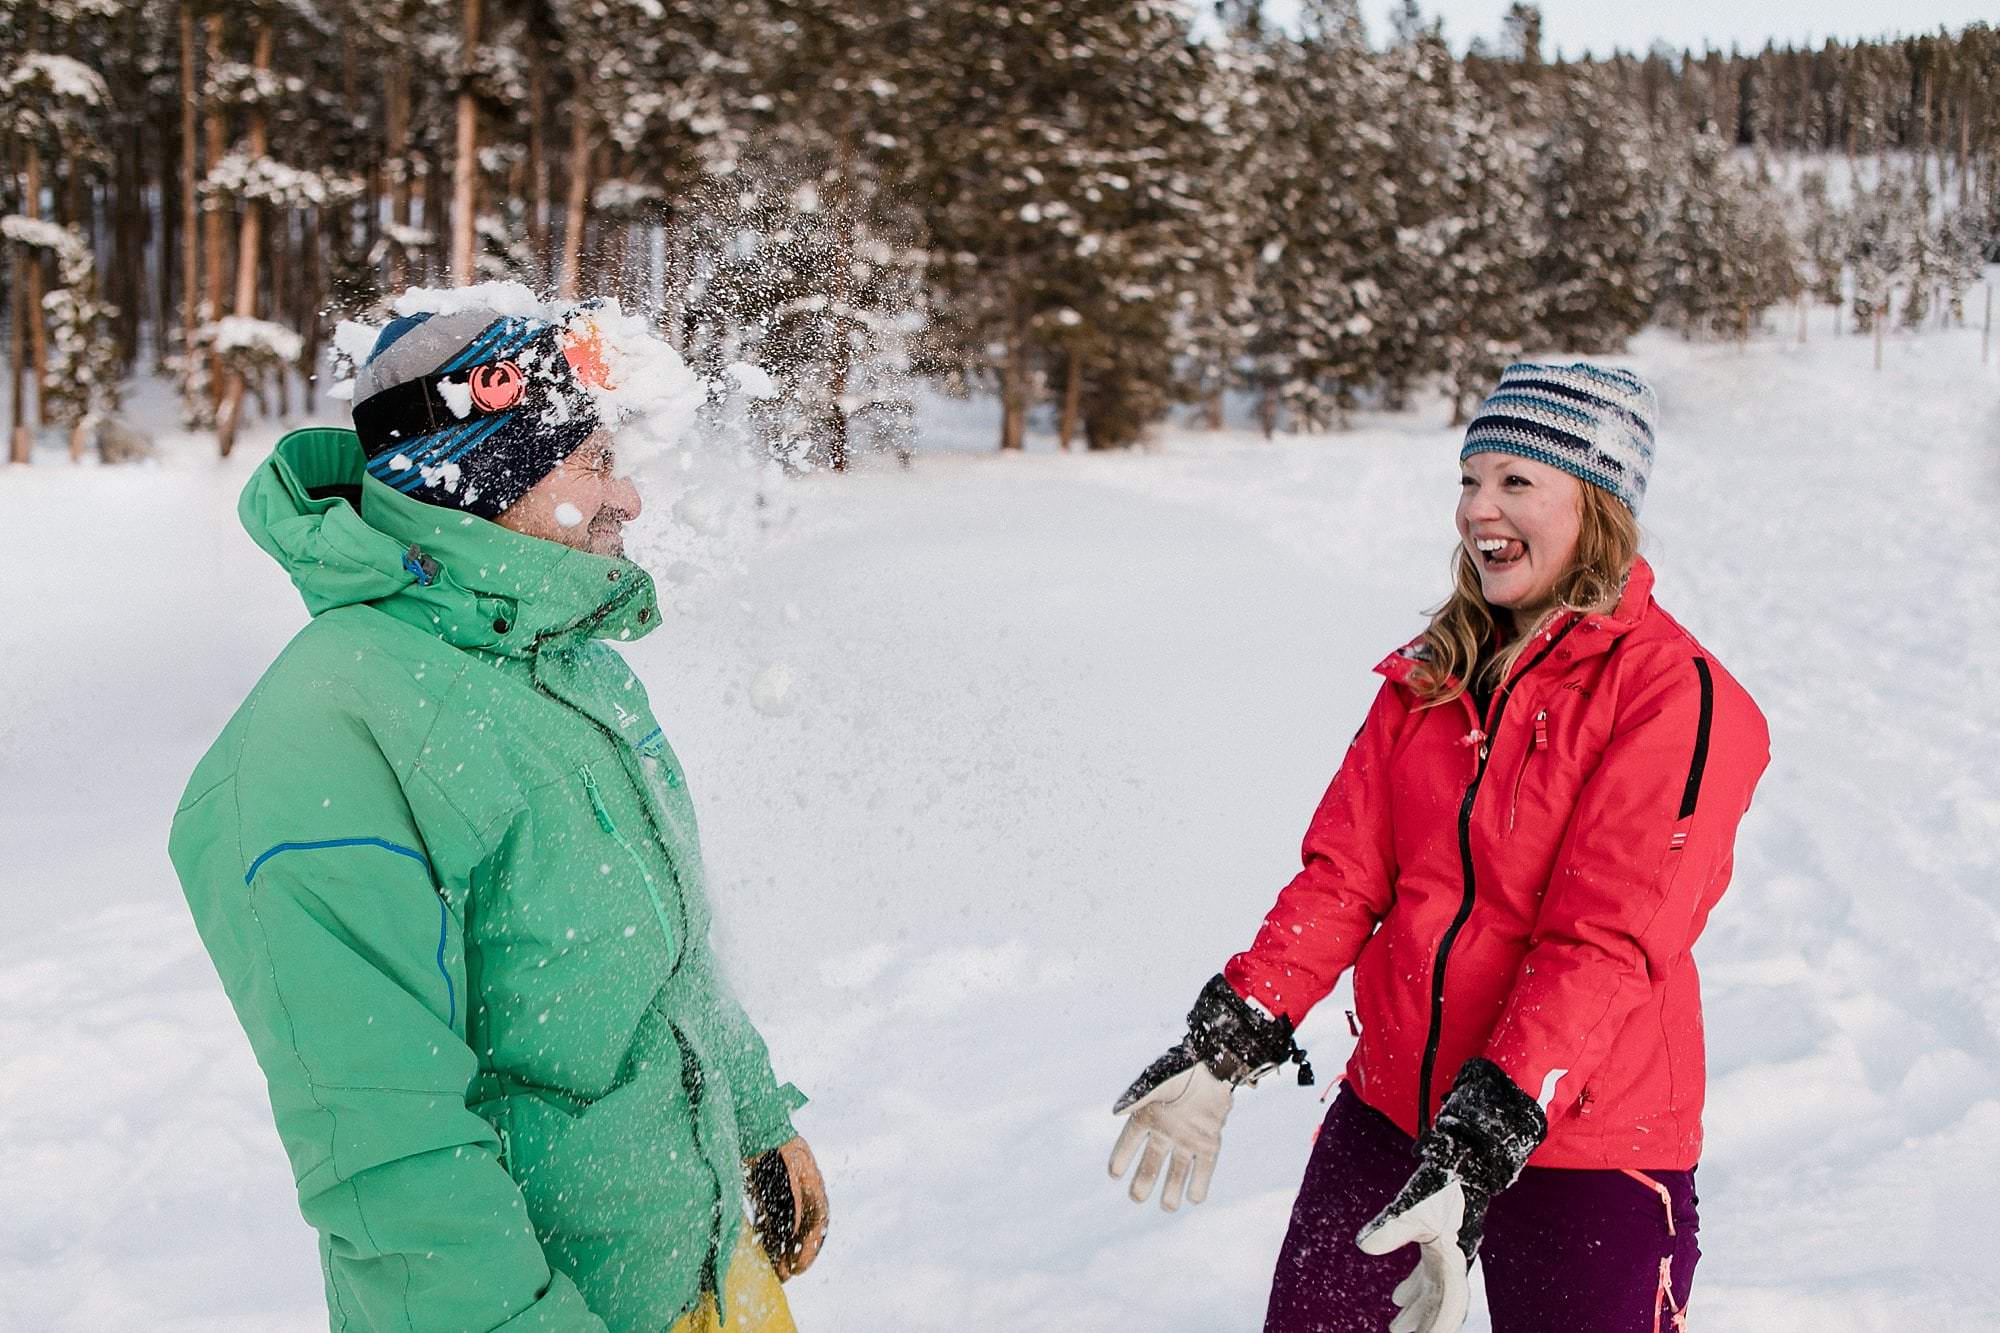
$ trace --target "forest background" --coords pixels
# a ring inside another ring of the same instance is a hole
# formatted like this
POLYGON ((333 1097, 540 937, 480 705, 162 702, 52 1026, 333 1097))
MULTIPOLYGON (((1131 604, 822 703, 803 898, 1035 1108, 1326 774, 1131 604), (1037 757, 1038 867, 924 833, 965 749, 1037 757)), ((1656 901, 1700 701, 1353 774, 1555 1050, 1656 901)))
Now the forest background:
POLYGON ((862 450, 909 450, 915 396, 924 386, 998 396, 1000 447, 1018 449, 1037 410, 1064 447, 1129 445, 1181 403, 1216 426, 1233 394, 1268 432, 1338 427, 1355 407, 1398 407, 1434 387, 1463 407, 1522 349, 1608 353, 1652 321, 1697 338, 1737 338, 1822 302, 1848 330, 1965 320, 1984 261, 2000 258, 2000 35, 1991 27, 1824 45, 1544 60, 1539 11, 1512 5, 1500 41, 1457 50, 1413 2, 1371 37, 1353 0, 1311 0, 1274 24, 1254 0, 1204 7, 1139 0, 1020 0, 980 7, 923 0, 0 0, 0 144, 11 459, 29 462, 38 439, 117 460, 148 448, 117 412, 135 372, 175 380, 185 425, 213 430, 226 456, 248 411, 316 410, 322 374, 341 371, 336 320, 376 315, 400 288, 512 277, 563 295, 613 294, 650 317, 698 371, 748 361, 774 384, 753 414, 762 445, 792 464, 844 466, 862 450))

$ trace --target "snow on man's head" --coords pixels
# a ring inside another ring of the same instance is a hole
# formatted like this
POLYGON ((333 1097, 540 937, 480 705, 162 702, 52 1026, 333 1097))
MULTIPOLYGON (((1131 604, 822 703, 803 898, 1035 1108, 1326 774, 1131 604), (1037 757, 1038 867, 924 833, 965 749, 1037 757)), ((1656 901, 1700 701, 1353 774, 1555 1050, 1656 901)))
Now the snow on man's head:
MULTIPOLYGON (((489 363, 505 359, 506 343, 478 343, 500 321, 514 321, 521 330, 542 324, 559 328, 561 358, 544 357, 552 377, 581 379, 599 422, 617 431, 621 456, 632 463, 675 443, 693 421, 708 392, 646 318, 626 314, 614 298, 573 301, 539 298, 520 282, 491 282, 457 289, 411 288, 392 302, 393 319, 384 327, 345 321, 336 332, 336 343, 360 368, 346 395, 358 404, 392 386, 417 378, 489 363), (468 350, 473 360, 453 365, 468 350)), ((448 374, 452 408, 464 407, 470 387, 461 375, 448 374)), ((557 412, 557 419, 567 420, 573 413, 557 412)))
POLYGON ((379 329, 347 323, 337 335, 359 364, 352 390, 354 424, 377 480, 415 498, 492 518, 520 498, 596 429, 615 428, 627 462, 679 436, 700 405, 703 390, 672 348, 656 337, 647 321, 625 315, 615 301, 543 302, 518 282, 457 289, 411 289, 394 302, 394 319, 379 329))

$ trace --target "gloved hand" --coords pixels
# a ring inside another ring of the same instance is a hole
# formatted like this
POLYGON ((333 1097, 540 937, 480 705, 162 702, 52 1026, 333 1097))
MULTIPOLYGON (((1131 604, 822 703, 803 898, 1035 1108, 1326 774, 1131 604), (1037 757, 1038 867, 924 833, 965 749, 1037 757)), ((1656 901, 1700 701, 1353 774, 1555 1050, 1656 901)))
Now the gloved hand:
POLYGON ((1134 1202, 1143 1203, 1150 1196, 1163 1164, 1168 1167, 1160 1204, 1165 1211, 1176 1211, 1183 1195, 1194 1204, 1205 1200, 1220 1148, 1220 1135, 1237 1084, 1252 1083, 1288 1058, 1300 1062, 1300 1083, 1311 1083, 1312 1074, 1293 1038, 1289 1020, 1268 1015, 1240 998, 1219 974, 1207 983, 1189 1014, 1189 1034, 1150 1065, 1115 1104, 1113 1114, 1129 1114, 1110 1158, 1109 1174, 1120 1179, 1137 1153, 1140 1162, 1129 1191, 1134 1202))
POLYGON ((1411 1243, 1420 1246, 1417 1268, 1392 1293, 1398 1309, 1389 1333, 1453 1333, 1462 1326, 1469 1301, 1468 1273, 1479 1244, 1489 1201, 1513 1182, 1548 1130, 1543 1109, 1490 1061, 1475 1057, 1463 1066, 1434 1123, 1416 1144, 1421 1163, 1395 1199, 1358 1234, 1357 1243, 1364 1252, 1383 1256, 1411 1243))
POLYGON ((1117 1104, 1113 1111, 1130 1113, 1114 1147, 1108 1169, 1113 1178, 1122 1178, 1136 1152, 1140 1162, 1128 1192, 1135 1203, 1143 1203, 1150 1196, 1164 1162, 1170 1160, 1160 1202, 1165 1211, 1177 1211, 1184 1187, 1189 1202, 1204 1202, 1220 1148, 1220 1133, 1231 1106, 1233 1086, 1215 1077, 1183 1043, 1156 1060, 1117 1104))

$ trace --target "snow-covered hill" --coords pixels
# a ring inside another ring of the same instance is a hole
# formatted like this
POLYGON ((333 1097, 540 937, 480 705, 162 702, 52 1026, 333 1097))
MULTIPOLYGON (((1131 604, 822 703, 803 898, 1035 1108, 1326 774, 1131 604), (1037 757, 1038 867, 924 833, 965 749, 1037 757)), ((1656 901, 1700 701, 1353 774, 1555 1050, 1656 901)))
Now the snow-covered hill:
MULTIPOLYGON (((1210 1203, 1173 1217, 1132 1207, 1105 1174, 1113 1095, 1169 1039, 1199 983, 1244 941, 1294 864, 1297 837, 1375 685, 1368 668, 1444 591, 1456 446, 1440 419, 1392 418, 1318 440, 1172 434, 1160 451, 1105 457, 921 457, 914 469, 768 485, 766 505, 714 470, 659 471, 635 547, 670 572, 668 626, 630 651, 689 770, 704 820, 724 952, 781 1065, 816 1100, 801 1117, 834 1193, 830 1247, 792 1295, 806 1329, 1252 1329, 1319 1105, 1279 1079, 1238 1100, 1210 1203)), ((1713 1070, 1694 1326, 1716 1333, 1993 1329, 2000 1321, 1991 1250, 2000 1225, 2000 388, 1974 331, 1892 338, 1881 375, 1867 341, 1703 347, 1648 334, 1629 357, 1661 386, 1666 438, 1646 516, 1661 598, 1756 695, 1773 723, 1775 761, 1744 828, 1736 879, 1703 940, 1713 1070)), ((255 1069, 191 928, 163 851, 172 805, 196 757, 303 615, 293 592, 232 522, 247 457, 222 467, 185 448, 157 467, 0 473, 0 1139, 0 1329, 306 1330, 325 1326, 316 1269, 255 1069)), ((1338 1069, 1349 1040, 1337 995, 1304 1030, 1322 1072, 1338 1069)))

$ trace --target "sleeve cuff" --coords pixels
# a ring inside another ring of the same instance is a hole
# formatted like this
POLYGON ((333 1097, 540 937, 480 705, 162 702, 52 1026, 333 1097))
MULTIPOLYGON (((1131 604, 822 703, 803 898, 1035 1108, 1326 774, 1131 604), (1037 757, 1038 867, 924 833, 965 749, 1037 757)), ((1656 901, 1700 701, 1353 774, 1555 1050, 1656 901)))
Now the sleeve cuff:
POLYGON ((738 1130, 741 1149, 746 1160, 781 1146, 798 1135, 791 1121, 792 1114, 806 1105, 809 1099, 794 1084, 786 1083, 776 1088, 766 1104, 755 1109, 754 1113, 739 1116, 738 1130))

